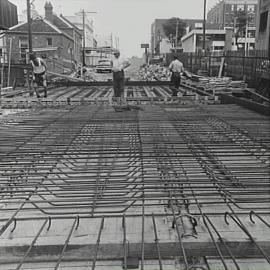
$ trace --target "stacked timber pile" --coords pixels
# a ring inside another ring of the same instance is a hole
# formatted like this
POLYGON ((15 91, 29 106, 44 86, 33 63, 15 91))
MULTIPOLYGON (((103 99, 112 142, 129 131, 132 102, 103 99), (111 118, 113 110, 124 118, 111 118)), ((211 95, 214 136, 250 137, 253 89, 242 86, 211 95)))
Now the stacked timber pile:
POLYGON ((194 81, 192 77, 192 79, 193 83, 189 83, 208 92, 215 94, 226 93, 241 93, 246 89, 247 85, 244 81, 233 81, 232 78, 228 77, 224 77, 220 78, 216 77, 201 77, 197 76, 194 81))
POLYGON ((232 92, 236 93, 238 90, 238 92, 242 92, 247 88, 247 84, 243 81, 231 81, 230 86, 229 84, 229 88, 232 92))
POLYGON ((219 93, 230 92, 229 87, 230 84, 232 80, 230 79, 232 78, 226 77, 220 78, 210 77, 207 83, 205 83, 204 90, 212 92, 215 92, 215 94, 219 93))

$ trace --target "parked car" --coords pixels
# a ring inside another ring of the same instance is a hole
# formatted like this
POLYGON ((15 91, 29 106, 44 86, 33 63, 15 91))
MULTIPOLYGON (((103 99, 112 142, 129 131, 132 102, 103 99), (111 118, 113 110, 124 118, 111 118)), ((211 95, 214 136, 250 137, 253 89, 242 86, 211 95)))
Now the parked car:
POLYGON ((108 59, 103 59, 98 61, 98 65, 96 67, 96 72, 98 73, 107 72, 111 73, 112 72, 112 68, 111 61, 108 59))

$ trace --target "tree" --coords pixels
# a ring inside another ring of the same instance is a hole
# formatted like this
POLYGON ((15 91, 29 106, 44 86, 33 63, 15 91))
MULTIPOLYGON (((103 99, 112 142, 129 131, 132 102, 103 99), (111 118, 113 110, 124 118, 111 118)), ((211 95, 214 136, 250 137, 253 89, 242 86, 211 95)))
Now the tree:
POLYGON ((235 16, 236 20, 235 29, 236 27, 235 38, 235 43, 238 50, 238 39, 239 37, 243 37, 245 36, 247 21, 248 23, 248 16, 247 12, 243 10, 238 10, 235 16))
POLYGON ((168 19, 164 25, 163 26, 164 32, 167 37, 174 42, 175 45, 179 44, 181 38, 186 32, 185 27, 186 29, 186 23, 179 18, 177 18, 173 17, 173 18, 168 19), (177 27, 177 23, 178 21, 177 44, 175 44, 176 32, 177 27))

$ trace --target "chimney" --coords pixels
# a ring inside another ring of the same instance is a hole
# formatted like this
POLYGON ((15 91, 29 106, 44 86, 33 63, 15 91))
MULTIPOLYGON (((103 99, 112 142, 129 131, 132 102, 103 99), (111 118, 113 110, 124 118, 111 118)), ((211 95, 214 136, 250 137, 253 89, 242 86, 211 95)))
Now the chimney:
POLYGON ((44 9, 45 7, 45 19, 51 22, 53 22, 53 7, 51 3, 52 2, 46 2, 44 9))

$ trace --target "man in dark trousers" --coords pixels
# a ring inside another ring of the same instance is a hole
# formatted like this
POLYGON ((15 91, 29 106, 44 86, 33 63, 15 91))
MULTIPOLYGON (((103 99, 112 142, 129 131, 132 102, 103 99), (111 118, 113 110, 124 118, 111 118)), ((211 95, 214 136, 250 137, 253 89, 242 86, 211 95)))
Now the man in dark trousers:
POLYGON ((177 56, 175 54, 173 57, 173 61, 171 62, 169 66, 169 70, 172 72, 171 77, 171 89, 173 93, 172 96, 177 96, 177 93, 180 86, 181 80, 181 75, 184 70, 182 62, 179 61, 177 56))
POLYGON ((41 58, 37 57, 35 57, 37 56, 33 53, 29 55, 30 61, 30 63, 32 67, 33 73, 33 86, 36 93, 37 97, 40 97, 37 89, 39 85, 42 85, 44 89, 44 97, 47 97, 47 86, 46 75, 47 67, 45 63, 41 58))
POLYGON ((120 53, 118 50, 114 52, 114 58, 112 61, 113 81, 114 96, 117 100, 117 102, 118 104, 123 102, 124 96, 124 84, 125 80, 124 69, 125 69, 130 66, 130 65, 129 61, 126 60, 121 57, 120 58, 120 53))

